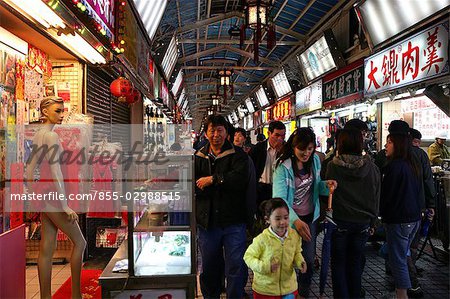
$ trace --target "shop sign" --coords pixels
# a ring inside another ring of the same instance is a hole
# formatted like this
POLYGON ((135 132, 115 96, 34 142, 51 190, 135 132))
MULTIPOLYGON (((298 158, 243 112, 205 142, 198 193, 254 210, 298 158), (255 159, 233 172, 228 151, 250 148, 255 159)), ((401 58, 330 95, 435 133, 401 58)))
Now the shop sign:
POLYGON ((161 82, 160 97, 163 99, 163 103, 167 106, 168 106, 169 100, 169 92, 166 84, 162 78, 161 77, 161 82))
POLYGON ((262 123, 262 115, 261 111, 258 111, 253 114, 253 123, 255 128, 259 127, 262 123))
POLYGON ((110 0, 83 0, 80 2, 85 5, 87 10, 93 17, 96 21, 103 25, 102 27, 107 31, 107 35, 113 37, 114 27, 115 21, 114 2, 116 1, 110 0))
POLYGON ((330 70, 336 67, 332 54, 326 40, 325 36, 323 36, 304 52, 299 56, 300 63, 303 65, 303 68, 308 80, 311 81, 316 78, 330 70))
POLYGON ((327 108, 347 103, 363 97, 364 85, 364 81, 363 76, 364 72, 363 61, 360 60, 342 69, 324 77, 323 80, 323 106, 327 108))
POLYGON ((269 108, 265 110, 262 110, 262 116, 261 114, 262 122, 263 124, 268 123, 270 121, 269 116, 269 112, 270 108, 269 108))
POLYGON ((149 88, 150 96, 154 96, 155 95, 154 90, 154 76, 155 78, 154 71, 154 63, 153 59, 149 53, 149 68, 148 66, 149 72, 149 88))
POLYGON ((449 23, 446 21, 425 30, 385 50, 366 59, 364 65, 364 95, 369 96, 384 91, 390 90, 445 74, 449 73, 448 49, 449 35, 449 23))
POLYGON ((137 51, 138 47, 137 43, 138 37, 137 38, 138 33, 137 32, 139 29, 135 18, 130 5, 124 5, 124 30, 123 39, 125 42, 125 50, 124 55, 129 62, 133 70, 137 70, 137 51))
POLYGON ((138 75, 142 80, 147 88, 148 85, 149 79, 149 62, 148 64, 149 56, 149 49, 146 41, 144 36, 143 35, 140 30, 137 33, 138 39, 137 46, 138 44, 137 59, 137 71, 138 75))
POLYGON ((276 120, 282 120, 289 119, 291 116, 291 102, 289 97, 282 100, 281 100, 275 104, 269 109, 267 111, 267 117, 269 121, 276 120))
POLYGON ((295 109, 296 115, 300 115, 305 114, 312 111, 317 110, 322 108, 322 80, 318 81, 303 89, 302 89, 296 93, 296 105, 295 109))

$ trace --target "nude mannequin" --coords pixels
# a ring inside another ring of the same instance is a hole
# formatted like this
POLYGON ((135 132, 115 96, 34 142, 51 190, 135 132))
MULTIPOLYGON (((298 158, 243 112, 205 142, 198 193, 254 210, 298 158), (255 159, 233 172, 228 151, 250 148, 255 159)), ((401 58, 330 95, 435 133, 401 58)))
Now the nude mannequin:
MULTIPOLYGON (((51 299, 52 258, 56 245, 57 230, 59 229, 67 235, 73 244, 70 262, 71 266, 72 298, 77 299, 81 299, 81 273, 83 254, 86 244, 85 240, 78 224, 78 215, 67 205, 67 201, 62 199, 60 208, 50 207, 48 203, 45 203, 45 211, 41 211, 41 237, 38 261, 38 272, 40 288, 40 297, 43 299, 51 299)), ((61 124, 64 112, 64 104, 62 99, 58 97, 47 97, 42 100, 40 107, 42 127, 36 134, 32 143, 38 146, 46 145, 50 148, 56 145, 58 149, 58 157, 62 148, 60 144, 58 135, 52 131, 55 124, 61 124)), ((64 185, 64 180, 60 165, 59 163, 49 163, 50 167, 51 176, 54 181, 49 184, 55 184, 56 191, 60 194, 66 195, 64 185)), ((27 170, 27 182, 33 181, 33 174, 35 169, 38 165, 39 155, 31 155, 31 159, 28 163, 27 170)), ((44 158, 48 161, 50 153, 47 153, 44 158)), ((28 190, 30 193, 32 188, 30 183, 28 190)))

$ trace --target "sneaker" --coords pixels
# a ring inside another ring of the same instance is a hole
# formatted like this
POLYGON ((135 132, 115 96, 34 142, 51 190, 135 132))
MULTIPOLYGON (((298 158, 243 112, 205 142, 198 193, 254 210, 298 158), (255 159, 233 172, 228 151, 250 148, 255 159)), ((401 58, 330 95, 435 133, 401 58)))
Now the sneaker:
POLYGON ((411 288, 407 290, 408 297, 413 298, 423 298, 424 296, 423 290, 422 290, 420 286, 419 286, 415 288, 411 288))

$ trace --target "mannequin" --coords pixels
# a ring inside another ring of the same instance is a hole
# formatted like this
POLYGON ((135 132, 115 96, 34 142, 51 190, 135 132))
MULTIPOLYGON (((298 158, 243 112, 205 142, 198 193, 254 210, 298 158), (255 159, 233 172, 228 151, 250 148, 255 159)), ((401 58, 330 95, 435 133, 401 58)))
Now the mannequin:
MULTIPOLYGON (((82 298, 80 285, 83 254, 86 244, 78 223, 78 215, 67 204, 67 200, 61 200, 56 203, 44 202, 41 208, 41 237, 38 260, 38 273, 40 288, 40 295, 42 299, 46 299, 51 298, 52 257, 56 246, 57 231, 59 229, 66 234, 73 244, 70 263, 71 264, 72 298, 82 298)), ((61 124, 64 113, 64 103, 61 97, 45 97, 40 105, 42 127, 36 134, 33 140, 33 144, 39 147, 47 145, 50 148, 56 145, 57 151, 57 157, 59 157, 62 149, 58 136, 53 130, 54 124, 61 124)), ((39 163, 39 155, 31 155, 29 163, 27 167, 27 181, 32 183, 34 170, 39 166, 41 170, 41 181, 45 175, 51 182, 44 184, 42 183, 33 185, 29 183, 29 192, 44 193, 54 191, 67 196, 65 192, 63 172, 61 163, 48 163, 51 156, 50 150, 39 163)))

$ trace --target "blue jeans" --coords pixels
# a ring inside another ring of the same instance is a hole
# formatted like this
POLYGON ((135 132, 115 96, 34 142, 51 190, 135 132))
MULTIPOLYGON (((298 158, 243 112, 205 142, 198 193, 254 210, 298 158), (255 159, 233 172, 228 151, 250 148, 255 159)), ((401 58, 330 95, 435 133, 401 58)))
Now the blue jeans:
POLYGON ((198 229, 199 235, 199 245, 202 262, 202 272, 200 275, 200 286, 204 298, 219 298, 222 290, 223 282, 223 270, 225 270, 225 274, 227 289, 226 288, 227 298, 242 298, 244 291, 246 280, 245 271, 248 271, 243 259, 246 248, 246 224, 229 225, 224 228, 211 228, 207 230, 200 228, 198 229))
POLYGON ((313 214, 305 216, 299 216, 300 219, 308 224, 310 230, 311 236, 311 241, 308 242, 302 239, 302 254, 307 265, 307 269, 306 273, 299 273, 298 280, 298 291, 300 296, 305 298, 309 296, 309 291, 312 279, 313 273, 315 256, 316 252, 316 240, 317 222, 312 222, 313 214))
POLYGON ((420 220, 415 222, 396 224, 386 224, 386 235, 388 251, 388 256, 389 262, 394 279, 396 288, 399 289, 407 289, 411 288, 411 284, 408 270, 407 259, 407 253, 413 239, 420 225, 420 220))
POLYGON ((331 251, 331 266, 332 276, 333 294, 334 298, 360 298, 361 284, 361 278, 363 271, 363 262, 365 245, 369 236, 368 232, 369 228, 369 224, 356 223, 340 221, 336 221, 337 227, 332 234, 331 251))

